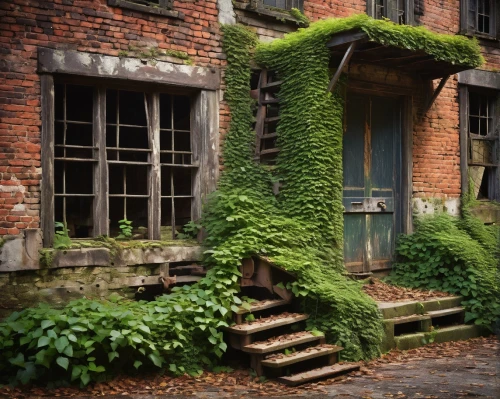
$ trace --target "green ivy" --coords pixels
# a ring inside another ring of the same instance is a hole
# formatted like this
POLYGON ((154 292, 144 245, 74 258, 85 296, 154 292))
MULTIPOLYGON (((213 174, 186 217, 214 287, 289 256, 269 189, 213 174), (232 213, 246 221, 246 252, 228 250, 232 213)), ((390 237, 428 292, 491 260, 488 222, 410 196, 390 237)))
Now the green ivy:
POLYGON ((500 317, 498 270, 499 264, 499 230, 497 226, 487 226, 471 215, 466 201, 464 202, 462 219, 454 218, 446 214, 424 217, 416 221, 416 228, 413 234, 400 236, 396 248, 398 260, 392 270, 389 281, 409 287, 439 290, 464 296, 463 304, 466 310, 466 322, 470 321, 490 329, 500 317))

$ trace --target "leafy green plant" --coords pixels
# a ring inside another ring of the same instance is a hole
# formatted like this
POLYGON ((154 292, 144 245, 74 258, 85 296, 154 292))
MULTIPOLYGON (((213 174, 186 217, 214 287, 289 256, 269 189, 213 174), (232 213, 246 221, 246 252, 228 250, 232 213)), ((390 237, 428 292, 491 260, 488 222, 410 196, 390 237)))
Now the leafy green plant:
POLYGON ((117 237, 118 240, 127 240, 132 238, 133 234, 133 232, 132 221, 130 221, 125 218, 119 221, 120 234, 117 237))
POLYGON ((55 222, 55 227, 56 231, 54 237, 54 243, 53 245, 54 249, 68 249, 72 244, 72 242, 69 236, 69 231, 67 227, 66 223, 59 222, 55 222))
POLYGON ((431 332, 426 333, 422 339, 421 341, 424 345, 432 343, 434 343, 436 335, 437 335, 439 329, 438 328, 438 327, 431 326, 430 331, 431 332))
POLYGON ((181 233, 177 233, 177 238, 180 239, 195 239, 202 228, 202 224, 191 221, 184 225, 181 233))
POLYGON ((467 204, 465 200, 464 205, 465 214, 462 219, 452 217, 446 214, 421 218, 417 220, 414 234, 400 236, 397 245, 397 261, 388 280, 403 286, 443 291, 463 296, 466 313, 465 320, 492 329, 493 322, 500 317, 500 305, 497 300, 499 293, 499 285, 497 277, 499 261, 498 236, 498 227, 493 226, 489 227, 474 219, 471 215, 467 215, 467 204))

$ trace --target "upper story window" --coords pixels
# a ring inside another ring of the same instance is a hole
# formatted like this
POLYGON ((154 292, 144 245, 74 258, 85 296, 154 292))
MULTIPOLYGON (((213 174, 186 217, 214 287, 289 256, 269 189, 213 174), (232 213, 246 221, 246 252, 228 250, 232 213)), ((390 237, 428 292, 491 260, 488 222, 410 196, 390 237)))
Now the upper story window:
POLYGON ((108 5, 132 10, 147 13, 163 15, 168 17, 183 18, 183 14, 173 10, 173 0, 107 0, 108 5))
POLYGON ((267 7, 280 8, 278 9, 290 10, 294 8, 301 10, 303 9, 303 0, 262 0, 262 2, 263 6, 267 7))
POLYGON ((419 1, 409 0, 367 0, 367 14, 377 19, 387 18, 396 23, 401 24, 409 24, 413 23, 413 17, 416 10, 420 10, 421 6, 419 1))
POLYGON ((499 7, 495 4, 495 0, 462 0, 461 9, 461 28, 463 33, 472 34, 485 37, 496 38, 498 37, 498 19, 499 7))

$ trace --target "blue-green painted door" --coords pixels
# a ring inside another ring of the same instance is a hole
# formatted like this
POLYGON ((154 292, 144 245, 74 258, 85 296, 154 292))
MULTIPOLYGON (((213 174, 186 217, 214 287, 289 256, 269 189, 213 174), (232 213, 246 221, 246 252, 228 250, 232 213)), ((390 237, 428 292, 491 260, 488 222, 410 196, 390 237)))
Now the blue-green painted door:
POLYGON ((346 104, 346 123, 343 142, 343 160, 344 182, 343 200, 344 210, 344 260, 349 272, 367 272, 391 268, 395 237, 401 230, 401 111, 401 102, 395 98, 391 98, 350 94, 346 104))

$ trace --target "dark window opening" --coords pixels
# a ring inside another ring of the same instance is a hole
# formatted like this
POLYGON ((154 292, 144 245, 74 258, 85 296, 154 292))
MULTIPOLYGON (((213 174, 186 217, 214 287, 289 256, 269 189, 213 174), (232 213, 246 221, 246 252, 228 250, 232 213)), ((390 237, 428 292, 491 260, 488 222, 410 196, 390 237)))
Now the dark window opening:
POLYGON ((105 159, 108 179, 105 191, 108 198, 107 215, 101 215, 108 223, 110 236, 115 237, 121 233, 119 220, 126 219, 132 222, 134 238, 140 239, 149 238, 148 226, 157 223, 162 232, 169 230, 168 234, 161 234, 166 239, 176 239, 176 231, 192 219, 193 181, 198 164, 194 162, 191 129, 191 98, 186 96, 112 89, 102 90, 87 86, 59 83, 55 85, 54 154, 54 167, 55 221, 66 223, 71 237, 78 238, 92 237, 94 233, 95 204, 96 192, 94 185, 100 182, 99 159, 105 159), (103 98, 105 92, 103 144, 104 157, 99 158, 98 131, 101 121, 94 120, 94 99, 103 98), (156 194, 161 201, 161 219, 150 221, 153 186, 153 165, 159 179, 161 192, 156 194), (159 138, 160 147, 153 155, 153 142, 159 138), (158 107, 152 104, 156 100, 158 107))
POLYGON ((497 117, 496 112, 497 96, 481 92, 468 91, 468 155, 469 175, 471 182, 474 195, 476 199, 495 199, 496 171, 498 167, 498 133, 496 121, 497 117))
POLYGON ((192 141, 190 127, 191 120, 190 97, 165 94, 160 94, 160 139, 161 191, 161 240, 175 239, 177 234, 185 224, 192 220, 192 201, 193 195, 192 190, 193 170, 197 165, 193 164, 192 141))
POLYGON ((56 84, 55 90, 54 153, 54 193, 55 221, 65 223, 68 229, 71 238, 84 238, 93 236, 93 227, 94 179, 93 175, 96 159, 92 128, 93 110, 93 87, 64 84, 56 84))
POLYGON ((387 18, 398 24, 405 24, 407 19, 406 14, 406 6, 405 4, 406 0, 373 0, 372 6, 370 6, 374 8, 369 12, 374 18, 379 19, 387 18))
POLYGON ((303 0, 262 0, 263 5, 268 7, 277 8, 285 10, 290 10, 294 8, 301 10, 303 9, 303 0))
POLYGON ((494 0, 468 0, 466 5, 467 11, 467 30, 470 31, 491 36, 495 36, 494 27, 495 14, 494 7, 494 0))

